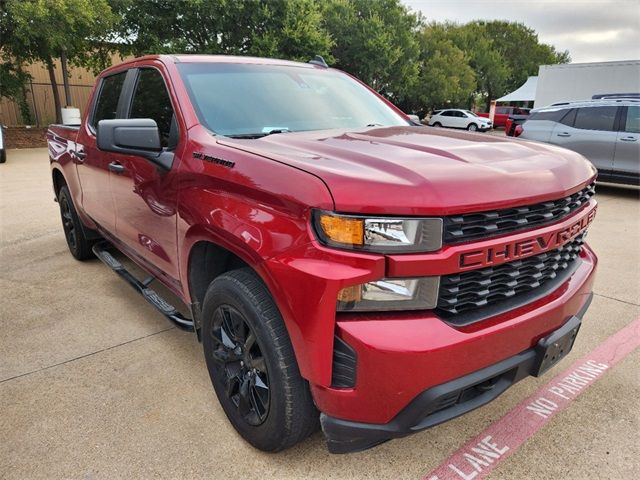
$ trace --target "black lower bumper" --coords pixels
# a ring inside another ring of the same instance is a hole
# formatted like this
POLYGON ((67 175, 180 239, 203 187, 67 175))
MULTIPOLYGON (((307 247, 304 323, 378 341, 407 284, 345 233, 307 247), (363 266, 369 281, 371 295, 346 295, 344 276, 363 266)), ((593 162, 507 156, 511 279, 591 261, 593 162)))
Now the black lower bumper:
POLYGON ((591 302, 591 294, 581 310, 561 327, 543 339, 534 347, 495 364, 472 373, 426 390, 409 403, 393 420, 385 424, 369 424, 340 419, 321 414, 321 425, 327 440, 328 448, 331 453, 348 453, 364 450, 394 438, 400 438, 434 426, 459 416, 492 401, 518 381, 530 375, 537 376, 545 372, 567 354, 572 346, 583 316, 591 302))

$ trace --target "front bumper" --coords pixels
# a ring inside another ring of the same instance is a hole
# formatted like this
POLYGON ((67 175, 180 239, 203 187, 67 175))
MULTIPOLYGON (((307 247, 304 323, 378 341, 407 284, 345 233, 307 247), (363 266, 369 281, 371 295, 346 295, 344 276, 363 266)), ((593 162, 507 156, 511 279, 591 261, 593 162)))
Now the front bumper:
MULTIPOLYGON (((564 325, 533 347, 489 366, 442 384, 429 388, 418 395, 388 423, 380 424, 349 421, 321 414, 321 425, 326 437, 329 450, 333 453, 347 453, 364 450, 391 439, 402 437, 431 427, 457 417, 481 406, 495 399, 515 383, 528 376, 544 373, 545 369, 541 368, 547 357, 543 348, 558 338, 565 338, 571 333, 570 347, 580 326, 580 322, 591 302, 591 293, 579 312, 569 318, 564 325)), ((556 358, 554 362, 565 356, 568 350, 556 358)))
POLYGON ((335 334, 354 350, 357 358, 355 388, 334 388, 311 381, 312 394, 319 409, 327 415, 351 421, 381 424, 389 422, 410 402, 425 390, 497 363, 535 346, 540 339, 557 329, 582 309, 591 293, 597 259, 586 244, 579 256, 577 268, 569 278, 544 296, 529 303, 466 326, 450 325, 435 314, 431 313, 344 314, 338 315, 335 334))
MULTIPOLYGON (((551 238, 559 238, 558 242, 569 242, 583 231, 593 218, 597 205, 593 199, 574 215, 532 231, 517 232, 490 239, 447 246, 440 251, 427 254, 375 255, 329 249, 312 242, 282 256, 268 259, 269 274, 273 279, 269 286, 277 299, 291 339, 302 376, 308 380, 316 406, 325 416, 349 422, 380 425, 388 424, 416 398, 425 391, 489 367, 535 347, 540 340, 559 328, 583 308, 591 294, 597 259, 588 246, 584 245, 568 276, 537 297, 510 304, 508 309, 495 311, 479 320, 464 325, 449 323, 433 311, 366 313, 336 313, 335 301, 341 288, 384 278, 408 278, 433 275, 444 275, 474 267, 462 264, 461 259, 493 251, 498 252, 534 242, 545 246, 551 238)), ((491 265, 498 265, 515 259, 491 258, 491 265)))

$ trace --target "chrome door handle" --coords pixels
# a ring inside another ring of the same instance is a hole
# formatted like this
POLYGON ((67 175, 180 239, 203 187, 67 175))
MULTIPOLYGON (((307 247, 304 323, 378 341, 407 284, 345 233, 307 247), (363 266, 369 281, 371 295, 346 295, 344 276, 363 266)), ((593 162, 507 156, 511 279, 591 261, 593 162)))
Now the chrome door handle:
POLYGON ((113 161, 115 162, 111 162, 108 166, 109 170, 115 173, 119 174, 124 172, 125 171, 125 167, 121 164, 119 162, 113 161))
POLYGON ((570 133, 566 132, 560 132, 562 133, 558 133, 557 136, 562 137, 570 137, 571 135, 570 133))
POLYGON ((634 142, 638 140, 636 139, 638 138, 629 136, 630 137, 624 137, 620 138, 621 141, 625 141, 634 142))

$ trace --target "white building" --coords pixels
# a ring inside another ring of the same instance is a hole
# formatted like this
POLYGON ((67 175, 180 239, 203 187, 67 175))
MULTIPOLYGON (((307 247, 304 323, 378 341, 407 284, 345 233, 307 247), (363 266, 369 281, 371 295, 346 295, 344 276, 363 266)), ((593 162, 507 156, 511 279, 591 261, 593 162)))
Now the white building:
POLYGON ((544 65, 540 66, 535 98, 534 108, 546 106, 554 103, 567 101, 590 100, 594 95, 640 93, 640 59, 632 61, 621 61, 590 63, 583 63, 552 65, 544 65))
POLYGON ((534 108, 540 108, 554 103, 571 101, 590 100, 595 95, 631 94, 640 95, 640 59, 629 61, 620 61, 589 63, 577 63, 539 66, 539 77, 530 77, 520 88, 498 99, 499 102, 534 101, 534 108))

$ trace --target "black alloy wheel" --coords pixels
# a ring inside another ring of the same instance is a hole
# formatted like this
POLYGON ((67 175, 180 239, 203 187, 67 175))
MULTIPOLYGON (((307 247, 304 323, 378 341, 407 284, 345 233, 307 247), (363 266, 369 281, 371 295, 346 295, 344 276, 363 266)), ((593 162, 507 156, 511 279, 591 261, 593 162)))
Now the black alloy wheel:
POLYGON ((218 374, 221 382, 225 385, 225 393, 227 397, 235 406, 239 414, 249 425, 256 426, 262 424, 268 415, 270 403, 269 376, 264 357, 257 341, 255 333, 239 311, 231 305, 223 304, 215 310, 210 334, 217 347, 211 353, 213 360, 219 364, 218 374))
POLYGON ((69 202, 66 196, 64 196, 59 200, 62 219, 64 233, 68 243, 70 249, 77 249, 77 239, 76 230, 73 219, 73 216, 69 202))
POLYGON ((100 238, 97 234, 83 226, 78 216, 67 185, 63 185, 58 192, 58 200, 63 228, 68 247, 72 255, 78 260, 86 260, 94 257, 93 253, 91 249, 96 240, 88 240, 85 231, 94 234, 94 238, 100 238))
POLYGON ((243 438, 255 447, 264 451, 275 452, 292 446, 316 431, 319 426, 319 413, 315 407, 308 384, 301 376, 293 349, 283 320, 267 287, 256 273, 249 268, 243 268, 222 273, 209 284, 202 306, 202 340, 206 363, 213 386, 221 406, 232 425, 243 438))

